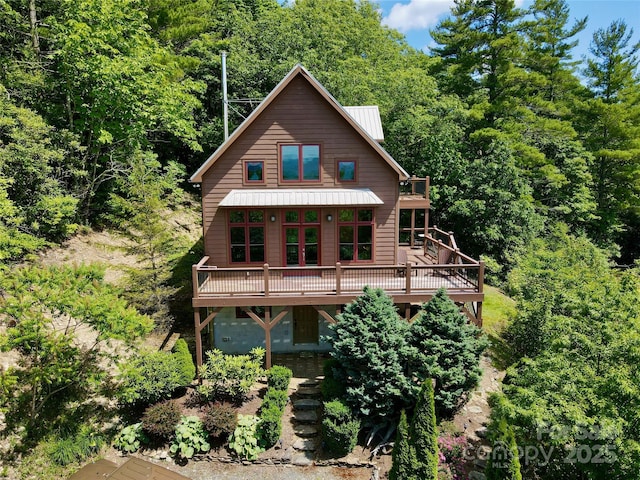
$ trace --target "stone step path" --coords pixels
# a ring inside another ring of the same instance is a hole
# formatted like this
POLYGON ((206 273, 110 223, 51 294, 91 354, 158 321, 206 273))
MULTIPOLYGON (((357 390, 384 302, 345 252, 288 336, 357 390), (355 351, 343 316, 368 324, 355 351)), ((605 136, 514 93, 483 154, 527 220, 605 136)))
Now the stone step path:
POLYGON ((294 432, 297 438, 293 443, 293 447, 297 453, 292 459, 293 465, 305 466, 313 464, 314 457, 314 453, 318 448, 320 440, 320 432, 321 410, 322 402, 318 379, 308 379, 298 385, 296 392, 292 396, 293 400, 294 418, 294 432))

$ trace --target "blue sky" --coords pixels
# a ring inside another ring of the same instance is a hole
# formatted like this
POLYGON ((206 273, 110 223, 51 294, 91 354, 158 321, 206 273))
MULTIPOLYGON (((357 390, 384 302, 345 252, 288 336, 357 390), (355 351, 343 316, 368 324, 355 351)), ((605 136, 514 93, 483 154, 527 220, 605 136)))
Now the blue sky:
MULTIPOLYGON (((378 0, 384 19, 383 23, 400 31, 405 35, 409 44, 418 49, 428 50, 428 46, 433 44, 428 32, 442 19, 446 17, 450 10, 453 0, 378 0)), ((594 31, 600 28, 606 28, 612 21, 623 18, 634 31, 632 42, 640 42, 640 0, 567 0, 570 9, 571 25, 574 19, 588 16, 587 28, 577 36, 580 44, 574 49, 573 58, 577 60, 588 54, 588 47, 594 31)), ((520 7, 526 7, 533 3, 529 0, 515 0, 520 7)))

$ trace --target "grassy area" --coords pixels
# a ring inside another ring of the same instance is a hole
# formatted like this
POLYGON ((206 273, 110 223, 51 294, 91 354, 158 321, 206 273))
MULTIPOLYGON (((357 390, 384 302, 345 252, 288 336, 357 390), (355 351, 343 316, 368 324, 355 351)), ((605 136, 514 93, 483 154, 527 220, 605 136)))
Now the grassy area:
POLYGON ((485 300, 483 303, 483 329, 490 339, 491 343, 489 350, 495 365, 499 368, 506 368, 510 362, 508 349, 502 335, 509 323, 516 313, 516 304, 514 300, 504 294, 497 288, 485 285, 484 289, 485 295, 485 300))

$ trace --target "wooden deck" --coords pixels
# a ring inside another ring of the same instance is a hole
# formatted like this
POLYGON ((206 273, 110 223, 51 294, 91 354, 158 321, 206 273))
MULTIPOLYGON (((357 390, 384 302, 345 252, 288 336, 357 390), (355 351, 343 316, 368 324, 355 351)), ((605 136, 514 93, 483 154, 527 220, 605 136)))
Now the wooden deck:
POLYGON ((413 303, 426 301, 440 288, 446 288, 450 297, 459 302, 481 302, 483 298, 482 288, 485 265, 462 254, 453 247, 428 234, 422 248, 398 247, 402 254, 397 255, 403 262, 396 265, 335 265, 311 267, 272 267, 266 264, 262 267, 244 268, 219 268, 208 264, 208 257, 203 258, 193 269, 193 307, 202 307, 262 305, 329 304, 343 304, 349 302, 360 294, 365 286, 384 289, 398 303, 413 303))

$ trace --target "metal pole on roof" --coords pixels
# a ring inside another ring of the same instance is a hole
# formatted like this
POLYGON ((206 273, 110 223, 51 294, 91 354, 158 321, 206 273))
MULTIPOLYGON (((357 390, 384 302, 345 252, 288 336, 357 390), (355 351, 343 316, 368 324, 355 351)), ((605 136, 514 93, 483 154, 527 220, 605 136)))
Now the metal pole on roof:
POLYGON ((223 100, 223 114, 224 132, 224 136, 225 142, 229 138, 228 124, 228 108, 227 85, 226 62, 226 58, 227 52, 222 50, 221 54, 222 68, 222 78, 223 100))

